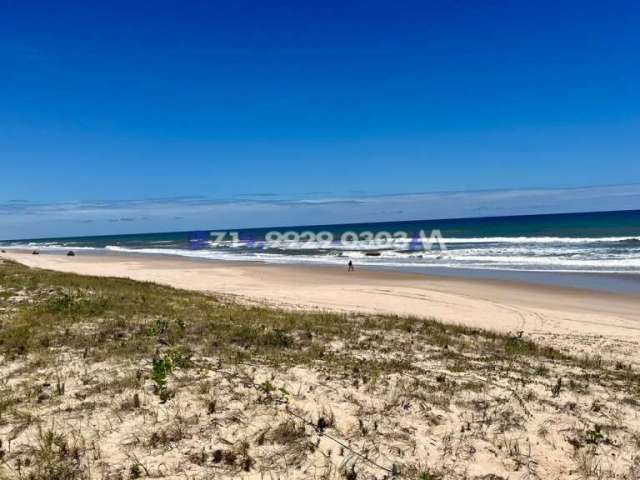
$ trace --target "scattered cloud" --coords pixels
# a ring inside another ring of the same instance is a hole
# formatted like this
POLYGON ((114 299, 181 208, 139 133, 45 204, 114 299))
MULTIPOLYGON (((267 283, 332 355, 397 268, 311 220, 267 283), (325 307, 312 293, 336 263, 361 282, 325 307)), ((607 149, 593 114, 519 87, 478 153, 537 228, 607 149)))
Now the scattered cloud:
POLYGON ((627 185, 556 189, 538 188, 507 190, 424 192, 379 195, 351 193, 347 195, 331 195, 322 191, 314 194, 286 196, 273 193, 244 194, 228 199, 213 199, 196 196, 101 201, 43 202, 31 202, 24 200, 9 200, 0 203, 0 239, 147 232, 177 230, 341 223, 509 215, 608 210, 640 209, 640 185, 627 185))
POLYGON ((241 193, 234 196, 237 198, 252 198, 271 197, 276 197, 280 196, 276 193, 241 193))
MULTIPOLYGON (((108 221, 112 223, 125 222, 132 222, 136 221, 136 218, 130 217, 126 217, 124 218, 111 219, 108 221)), ((141 221, 144 218, 140 218, 141 221)))

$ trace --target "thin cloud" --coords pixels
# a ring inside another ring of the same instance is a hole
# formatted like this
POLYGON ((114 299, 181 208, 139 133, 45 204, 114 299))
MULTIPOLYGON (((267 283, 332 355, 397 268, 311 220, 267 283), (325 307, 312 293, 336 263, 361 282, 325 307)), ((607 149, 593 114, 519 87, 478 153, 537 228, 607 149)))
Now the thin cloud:
POLYGON ((397 193, 377 195, 311 195, 306 196, 267 194, 227 199, 213 199, 196 196, 100 201, 32 202, 21 200, 9 200, 0 204, 0 239, 125 233, 216 228, 267 227, 278 225, 331 224, 340 223, 386 221, 567 212, 640 209, 640 184, 628 185, 554 189, 537 188, 505 190, 397 193))

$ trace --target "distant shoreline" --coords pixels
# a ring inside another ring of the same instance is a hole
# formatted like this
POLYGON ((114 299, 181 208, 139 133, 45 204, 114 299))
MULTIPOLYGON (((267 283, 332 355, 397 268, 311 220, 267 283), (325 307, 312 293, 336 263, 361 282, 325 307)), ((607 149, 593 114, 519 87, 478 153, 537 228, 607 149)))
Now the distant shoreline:
POLYGON ((391 270, 439 276, 504 280, 559 286, 571 286, 595 290, 640 294, 640 211, 629 211, 433 220, 341 224, 337 225, 285 227, 99 236, 2 242, 7 247, 63 252, 70 249, 87 253, 104 254, 108 251, 130 254, 159 254, 215 260, 253 262, 280 265, 332 265, 340 269, 350 261, 359 266, 381 271, 391 270))
POLYGON ((490 279, 452 278, 356 268, 355 273, 347 273, 346 269, 334 266, 276 265, 253 262, 205 261, 168 256, 106 254, 97 255, 80 252, 74 257, 67 257, 64 253, 36 255, 12 252, 0 255, 28 266, 87 275, 121 277, 153 282, 183 289, 203 291, 235 297, 250 302, 297 309, 390 314, 405 316, 437 318, 443 321, 506 332, 525 330, 528 334, 559 337, 556 341, 572 343, 576 334, 581 338, 604 337, 636 342, 640 335, 640 295, 627 294, 490 279))
MULTIPOLYGON (((640 274, 633 272, 575 272, 506 270, 487 268, 453 268, 433 266, 405 266, 401 268, 366 265, 359 265, 357 261, 355 263, 359 270, 384 273, 393 273, 426 276, 430 278, 459 279, 474 281, 494 281, 529 285, 568 288, 634 295, 640 295, 640 274)), ((125 252, 102 249, 93 249, 89 250, 75 249, 76 253, 83 256, 107 257, 176 259, 174 260, 210 264, 245 265, 250 264, 267 265, 276 267, 325 268, 340 270, 342 266, 329 264, 290 263, 284 264, 271 263, 259 260, 226 260, 184 256, 170 253, 125 252)), ((7 252, 31 254, 33 250, 37 250, 42 255, 59 256, 74 248, 42 249, 29 249, 12 247, 3 247, 7 252)), ((349 260, 345 257, 345 264, 349 260)))

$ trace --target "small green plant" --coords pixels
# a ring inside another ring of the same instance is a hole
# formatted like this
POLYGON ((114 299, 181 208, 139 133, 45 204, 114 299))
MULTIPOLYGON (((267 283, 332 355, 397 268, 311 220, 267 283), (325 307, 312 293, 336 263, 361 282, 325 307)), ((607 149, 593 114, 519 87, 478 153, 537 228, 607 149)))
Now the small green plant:
POLYGON ((157 319, 154 324, 151 330, 153 335, 157 335, 158 336, 162 335, 166 333, 169 327, 169 321, 165 319, 157 319))
POLYGON ((270 401, 274 401, 278 403, 288 403, 289 399, 289 393, 284 387, 277 388, 271 381, 267 380, 266 381, 256 386, 257 390, 263 394, 262 401, 266 400, 270 401))
POLYGON ((293 344, 293 339, 287 333, 280 329, 274 329, 274 330, 264 335, 264 342, 268 345, 277 348, 290 348, 293 344))
POLYGON ((57 313, 67 312, 71 310, 74 306, 75 300, 72 294, 64 292, 66 293, 59 293, 56 295, 52 295, 47 301, 44 306, 45 310, 50 312, 57 313))
POLYGON ((259 390, 260 391, 266 395, 269 396, 276 390, 276 387, 268 380, 257 386, 259 390))
MULTIPOLYGON (((418 480, 440 480, 442 477, 439 475, 434 473, 427 470, 425 470, 420 472, 417 476, 418 480)), ((485 478, 493 477, 494 476, 490 475, 485 478)), ((501 478, 499 477, 494 477, 497 478, 501 478)))
POLYGON ((181 346, 174 348, 168 353, 168 357, 170 357, 174 367, 184 368, 188 368, 192 366, 193 362, 191 360, 192 353, 190 349, 185 346, 181 346))
POLYGON ((167 386, 168 376, 171 372, 173 368, 173 362, 170 356, 158 356, 153 359, 152 373, 151 377, 155 384, 154 388, 156 392, 164 402, 168 398, 168 390, 167 386))
POLYGON ((585 443, 590 444, 596 445, 604 441, 605 439, 601 429, 601 426, 596 424, 593 429, 586 431, 585 436, 585 443))
POLYGON ((280 393, 282 398, 281 398, 285 403, 288 402, 289 396, 290 395, 288 391, 285 388, 281 387, 277 389, 280 393))

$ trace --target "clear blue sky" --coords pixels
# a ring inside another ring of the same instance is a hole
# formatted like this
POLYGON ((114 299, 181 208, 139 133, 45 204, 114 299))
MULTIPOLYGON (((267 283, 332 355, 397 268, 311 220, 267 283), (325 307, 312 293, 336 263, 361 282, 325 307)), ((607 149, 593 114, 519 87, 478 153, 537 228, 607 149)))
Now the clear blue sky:
POLYGON ((640 182, 640 3, 633 1, 381 2, 377 1, 267 2, 262 1, 46 2, 0 0, 0 203, 15 200, 35 202, 106 201, 190 196, 229 200, 245 194, 311 195, 369 195, 434 191, 570 187, 640 182))

